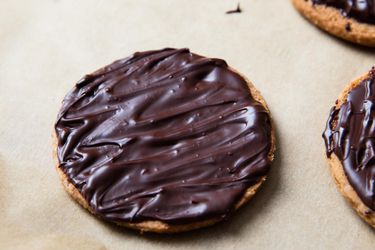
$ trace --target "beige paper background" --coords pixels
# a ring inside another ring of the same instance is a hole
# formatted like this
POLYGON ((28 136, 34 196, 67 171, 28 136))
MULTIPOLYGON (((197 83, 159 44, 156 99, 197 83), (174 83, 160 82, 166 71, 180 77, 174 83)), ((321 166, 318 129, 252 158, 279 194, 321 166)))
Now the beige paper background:
POLYGON ((248 249, 375 249, 375 232, 360 219, 337 191, 324 160, 324 149, 321 135, 330 108, 346 83, 370 69, 375 59, 375 51, 354 46, 331 37, 315 28, 299 16, 288 0, 241 0, 242 14, 225 15, 225 11, 235 8, 237 1, 211 0, 150 0, 76 1, 70 0, 28 1, 0 0, 0 249, 7 249, 248 249), (102 222, 83 210, 63 191, 51 158, 51 132, 62 98, 81 76, 109 63, 137 51, 167 47, 189 47, 192 51, 208 56, 223 58, 232 66, 251 79, 267 100, 277 126, 278 153, 268 180, 253 200, 228 221, 210 228, 174 236, 140 235, 102 222))

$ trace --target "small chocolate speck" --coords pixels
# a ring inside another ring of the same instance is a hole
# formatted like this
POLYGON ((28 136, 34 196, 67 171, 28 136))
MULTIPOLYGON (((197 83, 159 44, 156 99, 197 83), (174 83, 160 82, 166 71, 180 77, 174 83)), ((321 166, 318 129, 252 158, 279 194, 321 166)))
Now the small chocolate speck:
POLYGON ((227 11, 226 14, 228 14, 241 13, 242 11, 242 10, 240 6, 240 2, 239 4, 238 2, 237 7, 236 9, 227 11))
POLYGON ((345 28, 346 31, 349 32, 351 31, 351 23, 347 22, 349 23, 346 23, 345 28))
POLYGON ((372 211, 368 210, 366 210, 365 213, 365 215, 371 215, 372 213, 372 211))

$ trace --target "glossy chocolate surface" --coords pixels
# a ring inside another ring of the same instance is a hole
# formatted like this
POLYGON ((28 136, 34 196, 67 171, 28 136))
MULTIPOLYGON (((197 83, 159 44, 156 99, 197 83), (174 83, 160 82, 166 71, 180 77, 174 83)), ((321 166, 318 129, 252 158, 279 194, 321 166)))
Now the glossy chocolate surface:
POLYGON ((375 144, 375 83, 374 70, 372 70, 367 79, 363 81, 350 92, 345 103, 338 109, 332 108, 327 124, 326 129, 323 135, 325 142, 328 156, 330 157, 333 152, 336 155, 342 164, 347 177, 350 183, 363 202, 371 209, 375 210, 375 144))
POLYGON ((342 13, 345 16, 351 17, 357 19, 358 21, 373 24, 375 24, 375 7, 374 0, 313 0, 311 1, 315 4, 322 4, 333 7, 338 8, 342 13))
POLYGON ((206 58, 192 53, 187 49, 166 49, 156 51, 138 52, 127 58, 120 60, 93 73, 85 76, 65 98, 55 126, 58 142, 57 154, 61 169, 80 192, 95 212, 106 220, 121 222, 136 222, 148 220, 159 220, 170 223, 185 223, 219 217, 223 218, 230 214, 247 189, 256 183, 268 172, 270 163, 268 155, 271 148, 271 126, 269 116, 264 107, 251 96, 246 82, 241 76, 229 69, 224 60, 206 58))

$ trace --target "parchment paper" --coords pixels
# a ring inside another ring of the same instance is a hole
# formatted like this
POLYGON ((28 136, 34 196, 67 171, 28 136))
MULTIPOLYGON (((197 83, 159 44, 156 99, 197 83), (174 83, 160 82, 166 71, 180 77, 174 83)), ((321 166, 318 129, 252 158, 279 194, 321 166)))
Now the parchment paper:
POLYGON ((375 249, 375 232, 360 219, 338 192, 325 162, 323 141, 321 137, 330 108, 345 85, 351 80, 369 70, 375 61, 375 51, 340 41, 318 30, 302 18, 287 0, 240 0, 243 13, 226 16, 225 12, 236 7, 238 1, 210 0, 152 0, 74 1, 62 0, 28 1, 0 0, 0 249, 237 249, 375 249), (267 100, 277 127, 278 153, 268 180, 253 200, 226 222, 210 228, 173 236, 143 235, 102 222, 84 210, 66 194, 61 185, 51 159, 51 132, 63 97, 83 75, 109 63, 137 51, 168 47, 188 47, 193 51, 207 56, 223 58, 233 67, 251 79, 267 100))

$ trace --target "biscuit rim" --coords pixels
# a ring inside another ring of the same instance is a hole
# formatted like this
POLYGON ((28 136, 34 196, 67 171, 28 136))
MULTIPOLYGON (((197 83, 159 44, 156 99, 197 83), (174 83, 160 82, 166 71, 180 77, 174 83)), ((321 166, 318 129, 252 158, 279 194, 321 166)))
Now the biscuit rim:
MULTIPOLYGON (((351 185, 347 177, 342 164, 336 154, 333 152, 329 155, 330 156, 326 155, 326 159, 328 163, 329 167, 335 183, 340 192, 350 204, 360 217, 371 226, 375 229, 375 211, 365 205, 357 193, 351 185)), ((347 101, 348 94, 364 80, 365 80, 369 77, 370 71, 355 80, 349 83, 340 94, 335 107, 336 110, 340 109, 343 104, 347 101)))
POLYGON ((350 42, 370 47, 375 47, 375 25, 357 21, 356 19, 348 17, 344 17, 339 10, 333 7, 317 4, 313 4, 312 0, 291 0, 295 8, 307 19, 316 26, 325 31, 335 36, 350 42), (349 23, 350 31, 347 30, 348 25, 349 23))
MULTIPOLYGON (((66 192, 85 209, 89 211, 90 213, 103 220, 113 224, 128 228, 137 230, 141 233, 147 232, 158 233, 176 233, 185 232, 210 226, 224 220, 220 217, 217 217, 195 222, 183 224, 169 224, 160 220, 148 220, 140 222, 130 223, 132 222, 118 222, 105 220, 90 207, 88 203, 77 188, 71 183, 66 175, 59 167, 59 162, 57 156, 57 149, 58 141, 55 129, 53 126, 52 139, 52 159, 53 157, 55 167, 59 175, 60 180, 66 192)), ((251 81, 246 77, 233 68, 228 66, 228 70, 229 70, 241 76, 246 81, 249 92, 255 101, 259 102, 265 109, 269 117, 271 129, 270 141, 271 145, 268 155, 269 164, 271 165, 274 159, 274 155, 276 148, 275 126, 269 109, 267 104, 260 92, 255 87, 251 81)), ((259 181, 248 188, 244 193, 242 197, 234 206, 234 211, 237 210, 248 202, 255 194, 262 184, 266 179, 267 175, 260 177, 259 181)))

